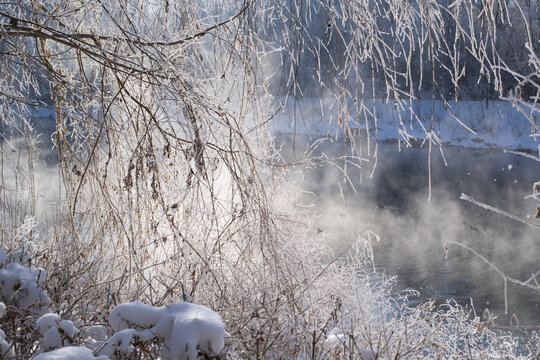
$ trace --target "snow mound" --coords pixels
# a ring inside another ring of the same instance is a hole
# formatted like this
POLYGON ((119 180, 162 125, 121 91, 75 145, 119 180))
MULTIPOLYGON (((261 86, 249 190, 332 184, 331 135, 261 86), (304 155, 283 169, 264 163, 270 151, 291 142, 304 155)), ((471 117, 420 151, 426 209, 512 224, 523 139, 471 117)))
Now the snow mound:
POLYGON ((160 307, 153 307, 140 302, 122 303, 114 308, 109 317, 109 323, 116 334, 107 340, 98 352, 99 355, 113 356, 113 354, 120 352, 127 355, 134 351, 130 343, 135 338, 139 341, 148 341, 158 337, 164 339, 163 345, 160 350, 160 356, 173 360, 196 359, 199 350, 207 355, 215 355, 220 353, 224 346, 225 328, 222 320, 219 314, 208 308, 200 305, 183 302, 175 303, 160 307))
POLYGON ((70 320, 62 320, 58 314, 52 313, 48 313, 41 316, 36 323, 36 330, 43 336, 42 343, 45 350, 50 350, 59 348, 63 346, 67 346, 71 345, 75 336, 79 331, 70 320))
POLYGON ((31 265, 32 258, 28 252, 22 250, 13 252, 9 257, 4 249, 0 249, 0 300, 7 304, 11 304, 20 309, 31 311, 38 314, 45 312, 48 308, 50 303, 50 299, 47 293, 43 288, 47 278, 47 272, 43 269, 31 265))
POLYGON ((43 315, 36 321, 36 325, 35 327, 38 332, 43 336, 45 336, 48 330, 58 324, 60 320, 60 316, 58 314, 52 313, 48 313, 43 315))
POLYGON ((92 351, 87 348, 83 347, 67 346, 69 347, 64 347, 57 350, 52 351, 40 354, 32 359, 37 360, 68 360, 72 359, 83 360, 108 360, 109 358, 105 356, 94 357, 92 351))
POLYGON ((95 340, 105 340, 107 337, 107 332, 104 326, 100 325, 93 325, 89 327, 88 327, 85 332, 88 336, 95 340))

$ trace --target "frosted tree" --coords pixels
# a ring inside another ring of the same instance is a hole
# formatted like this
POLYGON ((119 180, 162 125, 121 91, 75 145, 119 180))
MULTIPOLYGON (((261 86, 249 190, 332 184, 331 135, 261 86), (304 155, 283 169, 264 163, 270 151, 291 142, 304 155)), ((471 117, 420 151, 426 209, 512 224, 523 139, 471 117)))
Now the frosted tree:
MULTIPOLYGON (((289 337, 297 337, 298 353, 321 338, 310 330, 326 331, 325 320, 341 300, 332 299, 322 305, 301 308, 326 290, 312 288, 326 270, 318 267, 322 254, 293 242, 298 224, 288 217, 288 195, 282 185, 285 165, 266 128, 280 108, 273 103, 275 94, 295 97, 321 94, 334 96, 338 105, 337 126, 365 125, 370 131, 368 154, 377 162, 377 116, 374 98, 384 98, 402 108, 412 108, 412 101, 420 96, 432 99, 458 99, 469 76, 492 84, 497 95, 513 101, 527 114, 533 132, 537 133, 538 53, 534 21, 538 22, 538 3, 486 1, 318 1, 228 0, 212 1, 139 0, 61 1, 20 0, 0 4, 0 102, 2 142, 2 245, 14 248, 36 233, 30 230, 24 239, 16 234, 36 213, 36 196, 33 169, 36 163, 36 133, 28 115, 37 106, 52 108, 56 125, 53 139, 60 167, 58 228, 49 247, 54 269, 47 269, 62 285, 49 295, 54 302, 70 301, 61 310, 65 316, 84 310, 89 302, 110 306, 136 298, 156 306, 188 296, 198 298, 222 314, 234 337, 248 340, 238 346, 247 352, 256 350, 257 355, 292 347, 289 337), (502 49, 510 45, 527 54, 529 62, 511 62, 502 49), (498 40, 508 31, 525 36, 510 43, 498 40), (444 88, 438 72, 447 73, 444 88), (73 297, 75 287, 87 289, 73 297)), ((409 124, 422 126, 412 112, 410 119, 399 119, 397 125, 407 142, 409 124)), ((344 154, 353 165, 362 166, 361 144, 353 144, 352 154, 344 154)), ((440 145, 432 127, 423 128, 430 147, 440 145)))

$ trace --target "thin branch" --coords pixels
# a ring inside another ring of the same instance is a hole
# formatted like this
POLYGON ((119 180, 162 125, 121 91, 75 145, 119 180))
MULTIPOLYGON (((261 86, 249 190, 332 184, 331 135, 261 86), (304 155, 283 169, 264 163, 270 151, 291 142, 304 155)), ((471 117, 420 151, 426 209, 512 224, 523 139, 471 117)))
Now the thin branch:
POLYGON ((476 200, 467 195, 462 192, 460 199, 467 201, 483 208, 494 212, 512 219, 522 223, 533 227, 540 230, 540 224, 521 218, 508 212, 494 207, 476 200))

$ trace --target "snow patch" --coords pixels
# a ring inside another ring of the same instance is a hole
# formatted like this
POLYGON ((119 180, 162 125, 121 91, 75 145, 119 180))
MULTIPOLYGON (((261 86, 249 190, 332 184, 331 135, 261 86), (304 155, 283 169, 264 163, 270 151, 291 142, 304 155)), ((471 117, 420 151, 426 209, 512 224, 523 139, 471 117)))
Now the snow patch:
POLYGON ((106 356, 95 357, 92 352, 92 351, 87 348, 83 347, 68 346, 60 349, 40 354, 33 358, 35 360, 69 360, 73 359, 82 360, 106 360, 110 359, 106 356))
MULTIPOLYGON (((537 137, 531 135, 531 126, 528 120, 512 103, 503 101, 490 101, 487 107, 485 101, 449 101, 451 102, 423 100, 402 101, 398 103, 381 99, 364 99, 363 105, 367 111, 359 114, 350 113, 348 117, 338 113, 340 108, 333 99, 304 98, 300 100, 302 111, 294 124, 294 99, 277 98, 278 105, 284 107, 270 124, 270 131, 275 134, 300 134, 321 137, 340 138, 356 132, 369 132, 375 138, 375 122, 371 114, 374 108, 377 118, 377 139, 385 141, 398 139, 408 144, 416 140, 432 139, 437 142, 472 148, 483 148, 526 149, 540 151, 537 137), (433 129, 431 123, 433 113, 433 129)), ((355 109, 355 104, 351 101, 348 105, 348 109, 355 109)))
POLYGON ((64 346, 68 346, 72 344, 74 336, 79 333, 79 329, 75 327, 72 321, 68 320, 62 320, 58 314, 52 313, 48 313, 41 316, 36 323, 36 329, 43 337, 41 342, 43 346, 43 349, 48 350, 56 349, 64 346))
POLYGON ((90 337, 95 340, 99 340, 102 341, 106 339, 107 337, 107 332, 104 326, 100 325, 93 325, 86 329, 85 333, 90 337))
POLYGON ((43 288, 47 278, 47 272, 43 269, 31 265, 32 258, 29 253, 23 250, 14 252, 8 256, 4 249, 0 249, 0 300, 5 303, 12 304, 20 309, 31 311, 38 314, 45 312, 48 308, 50 303, 50 299, 47 293, 43 288))
POLYGON ((225 328, 220 315, 208 308, 200 305, 183 302, 175 303, 160 307, 153 307, 140 302, 122 303, 111 311, 109 322, 112 328, 116 333, 102 345, 97 354, 112 356, 116 351, 128 356, 133 350, 131 342, 135 337, 140 341, 147 341, 158 337, 165 340, 159 353, 162 357, 173 360, 196 359, 199 350, 207 355, 215 355, 220 353, 224 346, 225 328))
POLYGON ((58 314, 52 313, 48 313, 43 315, 37 320, 36 325, 36 330, 43 336, 45 336, 48 330, 58 324, 60 320, 60 316, 58 314))
POLYGON ((0 331, 0 350, 1 358, 4 359, 8 359, 14 357, 15 357, 15 352, 14 354, 13 348, 5 339, 7 338, 6 337, 5 333, 1 330, 0 331))

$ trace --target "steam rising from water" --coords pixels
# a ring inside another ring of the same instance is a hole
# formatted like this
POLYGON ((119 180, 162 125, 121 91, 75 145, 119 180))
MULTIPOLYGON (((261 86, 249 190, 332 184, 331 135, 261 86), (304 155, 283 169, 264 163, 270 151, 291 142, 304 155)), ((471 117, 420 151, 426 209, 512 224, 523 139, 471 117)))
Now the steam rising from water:
MULTIPOLYGON (((398 289, 412 288, 421 292, 418 301, 433 299, 442 302, 451 298, 463 304, 471 304, 471 296, 477 312, 487 308, 498 317, 497 323, 507 325, 512 313, 516 313, 522 324, 540 325, 540 293, 510 285, 508 299, 508 315, 504 314, 504 280, 473 254, 459 247, 450 245, 447 258, 444 243, 454 241, 464 243, 485 256, 510 276, 522 280, 527 279, 540 268, 540 235, 537 230, 458 199, 463 192, 481 201, 524 218, 536 215, 536 202, 525 197, 531 193, 532 185, 539 177, 538 165, 534 161, 499 151, 475 150, 451 147, 445 148, 446 167, 442 159, 435 158, 432 165, 433 181, 432 199, 428 203, 427 176, 427 149, 408 149, 398 152, 396 144, 381 144, 378 165, 373 177, 369 179, 369 170, 364 169, 363 179, 357 169, 350 169, 348 174, 357 192, 343 182, 343 175, 330 166, 303 171, 303 186, 309 191, 298 199, 299 204, 314 204, 310 211, 316 218, 318 232, 322 231, 336 248, 344 249, 360 234, 370 229, 380 235, 380 242, 373 244, 378 271, 398 277, 398 289)), ((342 144, 325 146, 323 151, 330 153, 343 149, 342 144)))

